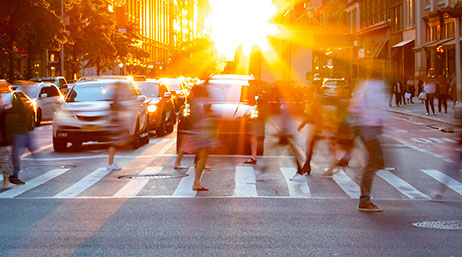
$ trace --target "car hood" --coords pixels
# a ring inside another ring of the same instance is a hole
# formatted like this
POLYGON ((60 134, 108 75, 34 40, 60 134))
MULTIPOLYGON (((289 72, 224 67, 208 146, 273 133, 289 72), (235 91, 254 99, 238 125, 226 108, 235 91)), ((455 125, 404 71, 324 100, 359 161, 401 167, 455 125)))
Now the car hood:
POLYGON ((79 112, 87 112, 102 113, 106 113, 110 111, 110 102, 106 101, 91 101, 89 102, 67 102, 62 104, 61 109, 62 110, 66 111, 79 112))
POLYGON ((217 115, 219 119, 232 119, 241 118, 252 110, 256 107, 240 103, 213 103, 212 105, 211 103, 211 108, 215 115, 217 115))

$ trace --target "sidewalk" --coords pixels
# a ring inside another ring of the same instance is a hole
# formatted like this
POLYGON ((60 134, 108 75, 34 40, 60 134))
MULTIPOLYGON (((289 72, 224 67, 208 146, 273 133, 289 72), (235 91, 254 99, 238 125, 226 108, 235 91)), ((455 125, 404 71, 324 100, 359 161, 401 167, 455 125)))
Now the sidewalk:
POLYGON ((442 112, 438 112, 438 101, 436 98, 434 102, 435 106, 435 115, 426 115, 426 111, 425 104, 415 97, 414 104, 400 105, 398 108, 393 100, 392 107, 387 107, 386 110, 392 112, 401 114, 414 116, 425 119, 445 123, 454 126, 461 127, 461 121, 453 118, 454 114, 453 106, 453 101, 448 101, 448 113, 444 113, 443 107, 442 112))

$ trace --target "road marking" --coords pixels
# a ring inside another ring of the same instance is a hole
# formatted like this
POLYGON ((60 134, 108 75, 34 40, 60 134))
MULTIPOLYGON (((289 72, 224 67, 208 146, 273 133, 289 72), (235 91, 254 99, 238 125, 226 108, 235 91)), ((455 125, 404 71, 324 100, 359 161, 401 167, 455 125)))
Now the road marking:
MULTIPOLYGON (((74 156, 54 158, 25 158, 22 160, 48 161, 61 161, 93 159, 102 158, 108 158, 108 154, 104 155, 82 156, 74 156)), ((157 158, 172 157, 176 157, 178 154, 167 154, 145 155, 122 155, 117 153, 116 157, 123 159, 142 159, 157 158)), ((250 155, 208 155, 208 158, 214 157, 215 158, 248 158, 250 155)), ((257 159, 292 159, 292 156, 258 156, 257 159)), ((188 154, 183 157, 195 157, 195 155, 188 154)))
POLYGON ((297 198, 307 198, 312 196, 307 182, 305 178, 303 181, 290 181, 290 178, 296 173, 297 169, 295 168, 282 168, 281 166, 280 170, 284 176, 286 182, 288 186, 290 197, 297 198))
POLYGON ((176 142, 177 141, 173 139, 173 136, 159 152, 160 155, 162 155, 166 153, 176 142))
POLYGON ((71 197, 75 197, 77 196, 92 186, 100 180, 109 173, 111 172, 106 169, 107 168, 98 168, 67 189, 55 195, 54 198, 71 197))
POLYGON ((414 187, 399 177, 385 170, 379 170, 376 174, 400 192, 406 196, 410 199, 431 199, 430 197, 418 190, 414 187))
POLYGON ((195 173, 195 169, 194 167, 190 167, 186 174, 189 176, 187 176, 182 178, 175 191, 172 196, 183 197, 195 197, 197 193, 197 191, 192 190, 193 185, 194 183, 195 173))
POLYGON ((385 134, 382 136, 387 137, 407 146, 417 151, 431 155, 431 156, 442 160, 446 162, 452 163, 455 162, 445 157, 438 154, 434 153, 411 144, 404 140, 390 135, 385 134))
POLYGON ((239 197, 256 197, 258 196, 256 188, 256 177, 254 169, 252 167, 242 166, 236 166, 235 169, 236 169, 235 178, 235 183, 234 196, 239 197))
POLYGON ((25 193, 25 192, 41 185, 55 178, 68 171, 70 169, 54 169, 49 171, 44 174, 37 177, 31 180, 26 182, 26 184, 18 186, 5 192, 1 193, 0 194, 0 198, 13 198, 21 194, 25 193))
POLYGON ((432 177, 457 193, 461 195, 462 195, 462 183, 461 183, 449 176, 437 170, 422 170, 424 173, 432 177))
MULTIPOLYGON (((132 179, 115 194, 114 193, 114 197, 133 197, 137 195, 145 186, 149 181, 149 179, 132 179)), ((161 167, 147 167, 141 171, 138 175, 140 175, 157 174, 161 172, 163 168, 161 167)))
POLYGON ((338 172, 334 173, 333 178, 333 179, 341 188, 350 198, 359 199, 360 195, 360 188, 343 170, 339 169, 338 172))

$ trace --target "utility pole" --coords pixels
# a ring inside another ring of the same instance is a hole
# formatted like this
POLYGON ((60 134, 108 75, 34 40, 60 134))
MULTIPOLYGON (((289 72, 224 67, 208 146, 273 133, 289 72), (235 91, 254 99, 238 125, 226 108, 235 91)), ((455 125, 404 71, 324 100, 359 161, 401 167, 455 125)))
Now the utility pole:
MULTIPOLYGON (((61 76, 65 76, 64 71, 64 44, 61 44, 61 76)), ((64 26, 65 21, 64 23, 64 0, 61 0, 61 18, 64 26)))

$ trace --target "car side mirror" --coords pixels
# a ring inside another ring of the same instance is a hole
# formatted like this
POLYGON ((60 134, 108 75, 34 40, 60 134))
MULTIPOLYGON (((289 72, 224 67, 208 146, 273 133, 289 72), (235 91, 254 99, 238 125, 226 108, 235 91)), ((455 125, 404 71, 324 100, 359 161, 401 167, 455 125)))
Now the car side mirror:
POLYGON ((165 92, 163 98, 171 98, 171 92, 165 92))
POLYGON ((48 96, 47 93, 42 93, 44 94, 40 94, 40 98, 46 98, 48 96))
POLYGON ((142 102, 144 102, 146 100, 146 96, 144 95, 138 95, 137 97, 137 101, 142 102))

